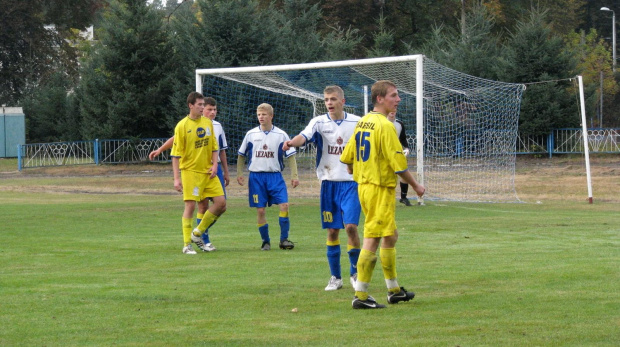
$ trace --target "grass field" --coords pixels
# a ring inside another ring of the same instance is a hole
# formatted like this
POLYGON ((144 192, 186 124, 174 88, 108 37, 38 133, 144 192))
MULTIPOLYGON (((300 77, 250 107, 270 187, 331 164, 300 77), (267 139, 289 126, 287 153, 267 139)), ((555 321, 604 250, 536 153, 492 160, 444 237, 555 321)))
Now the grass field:
MULTIPOLYGON (((543 161, 517 169, 517 191, 525 204, 486 204, 430 202, 423 206, 397 208, 397 222, 401 235, 397 248, 399 283, 417 294, 413 301, 370 312, 351 310, 352 291, 348 282, 338 292, 324 292, 329 275, 325 257, 325 232, 319 228, 318 201, 295 191, 291 203, 291 239, 296 242, 295 250, 262 252, 253 209, 249 209, 240 189, 233 188, 228 210, 212 231, 212 240, 219 251, 191 256, 181 254, 180 216, 183 208, 179 196, 171 192, 171 176, 154 174, 152 167, 115 167, 102 173, 98 168, 44 170, 14 173, 5 160, 0 164, 0 198, 0 346, 132 345, 136 346, 199 345, 395 345, 422 346, 620 346, 620 174, 613 159, 595 167, 595 204, 585 203, 583 174, 577 164, 543 161)), ((378 263, 369 293, 385 304, 385 283, 378 263)), ((277 239, 277 210, 268 209, 272 237, 277 239)))

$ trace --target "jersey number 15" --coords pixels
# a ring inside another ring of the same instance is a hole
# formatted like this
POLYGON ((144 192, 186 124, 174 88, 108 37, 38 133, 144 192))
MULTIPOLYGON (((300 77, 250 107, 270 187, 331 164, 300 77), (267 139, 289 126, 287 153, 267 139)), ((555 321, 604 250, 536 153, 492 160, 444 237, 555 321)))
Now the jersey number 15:
POLYGON ((371 150, 371 145, 368 138, 370 136, 370 132, 359 132, 355 134, 356 144, 356 160, 366 162, 369 158, 371 150))

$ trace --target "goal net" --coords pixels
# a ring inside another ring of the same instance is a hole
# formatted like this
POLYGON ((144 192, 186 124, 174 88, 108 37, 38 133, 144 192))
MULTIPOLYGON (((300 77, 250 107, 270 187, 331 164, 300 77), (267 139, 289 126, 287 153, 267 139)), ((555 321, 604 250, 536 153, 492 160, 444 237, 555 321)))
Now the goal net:
MULTIPOLYGON (((196 90, 218 101, 218 120, 224 125, 229 147, 229 158, 235 157, 246 131, 257 126, 256 107, 265 101, 274 107, 274 124, 288 133, 291 138, 299 133, 313 117, 327 112, 323 100, 323 89, 329 85, 338 85, 345 91, 345 111, 362 116, 371 109, 370 88, 378 80, 390 80, 397 85, 401 99, 397 116, 404 124, 410 150, 410 169, 417 172, 418 179, 427 189, 425 199, 486 202, 518 202, 514 184, 518 118, 524 85, 491 81, 467 75, 440 65, 421 55, 304 64, 196 70, 196 90)), ((301 168, 314 168, 316 149, 308 145, 297 155, 301 168)))

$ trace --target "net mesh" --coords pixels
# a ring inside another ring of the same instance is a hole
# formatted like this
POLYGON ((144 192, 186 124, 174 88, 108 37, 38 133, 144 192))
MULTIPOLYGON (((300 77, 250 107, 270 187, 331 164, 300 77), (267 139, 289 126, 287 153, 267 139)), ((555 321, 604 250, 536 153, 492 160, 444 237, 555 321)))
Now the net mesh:
MULTIPOLYGON (((416 171, 416 63, 423 60, 424 82, 423 94, 424 182, 427 189, 426 199, 466 201, 509 202, 518 201, 514 185, 514 177, 518 122, 523 85, 486 80, 463 74, 425 58, 416 60, 360 64, 360 60, 350 66, 301 69, 291 64, 291 70, 235 72, 202 74, 202 91, 205 96, 213 96, 218 102, 218 119, 225 127, 229 148, 229 157, 233 161, 246 132, 257 125, 256 107, 265 101, 274 107, 274 124, 284 130, 292 137, 298 134, 308 123, 311 118, 326 112, 323 100, 323 89, 329 85, 338 85, 344 90, 346 100, 345 111, 363 116, 365 101, 370 105, 370 87, 378 80, 389 79, 397 85, 401 99, 397 116, 404 124, 411 154, 409 158, 410 170, 416 171)), ((301 168, 313 169, 316 150, 311 144, 297 156, 301 168)))

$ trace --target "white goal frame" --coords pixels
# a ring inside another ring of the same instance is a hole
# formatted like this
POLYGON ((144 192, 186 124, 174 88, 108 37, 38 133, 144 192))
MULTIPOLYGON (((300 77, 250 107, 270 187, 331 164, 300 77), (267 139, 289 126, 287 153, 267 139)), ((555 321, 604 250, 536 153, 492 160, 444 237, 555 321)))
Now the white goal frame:
MULTIPOLYGON (((240 144, 240 135, 245 127, 256 126, 246 115, 254 113, 255 103, 268 102, 287 116, 278 120, 285 131, 300 132, 310 116, 315 117, 326 112, 323 102, 323 87, 333 84, 340 85, 345 91, 347 112, 364 116, 370 106, 370 86, 378 80, 391 80, 396 84, 401 94, 399 113, 408 130, 406 136, 410 148, 415 149, 408 158, 416 165, 417 180, 427 188, 426 199, 479 202, 519 202, 515 187, 516 144, 521 100, 525 85, 484 79, 457 71, 437 63, 420 54, 403 56, 311 63, 228 68, 195 69, 195 90, 220 100, 223 112, 221 120, 234 129, 227 145, 234 148, 240 144)), ((314 151, 314 146, 309 146, 309 151, 314 151)))
MULTIPOLYGON (((250 67, 226 68, 204 69, 196 69, 195 74, 195 87, 197 92, 203 92, 203 87, 202 76, 206 75, 226 73, 259 72, 272 72, 290 70, 301 70, 340 67, 346 67, 360 65, 365 65, 375 63, 382 63, 416 61, 416 150, 417 172, 417 179, 420 184, 424 185, 424 138, 423 134, 424 124, 424 104, 423 99, 424 93, 423 86, 424 82, 423 77, 424 76, 423 63, 424 55, 408 55, 404 56, 351 60, 327 62, 293 64, 250 67)), ((368 103, 365 101, 365 112, 368 113, 368 103)), ((424 202, 419 199, 419 203, 424 202)))

